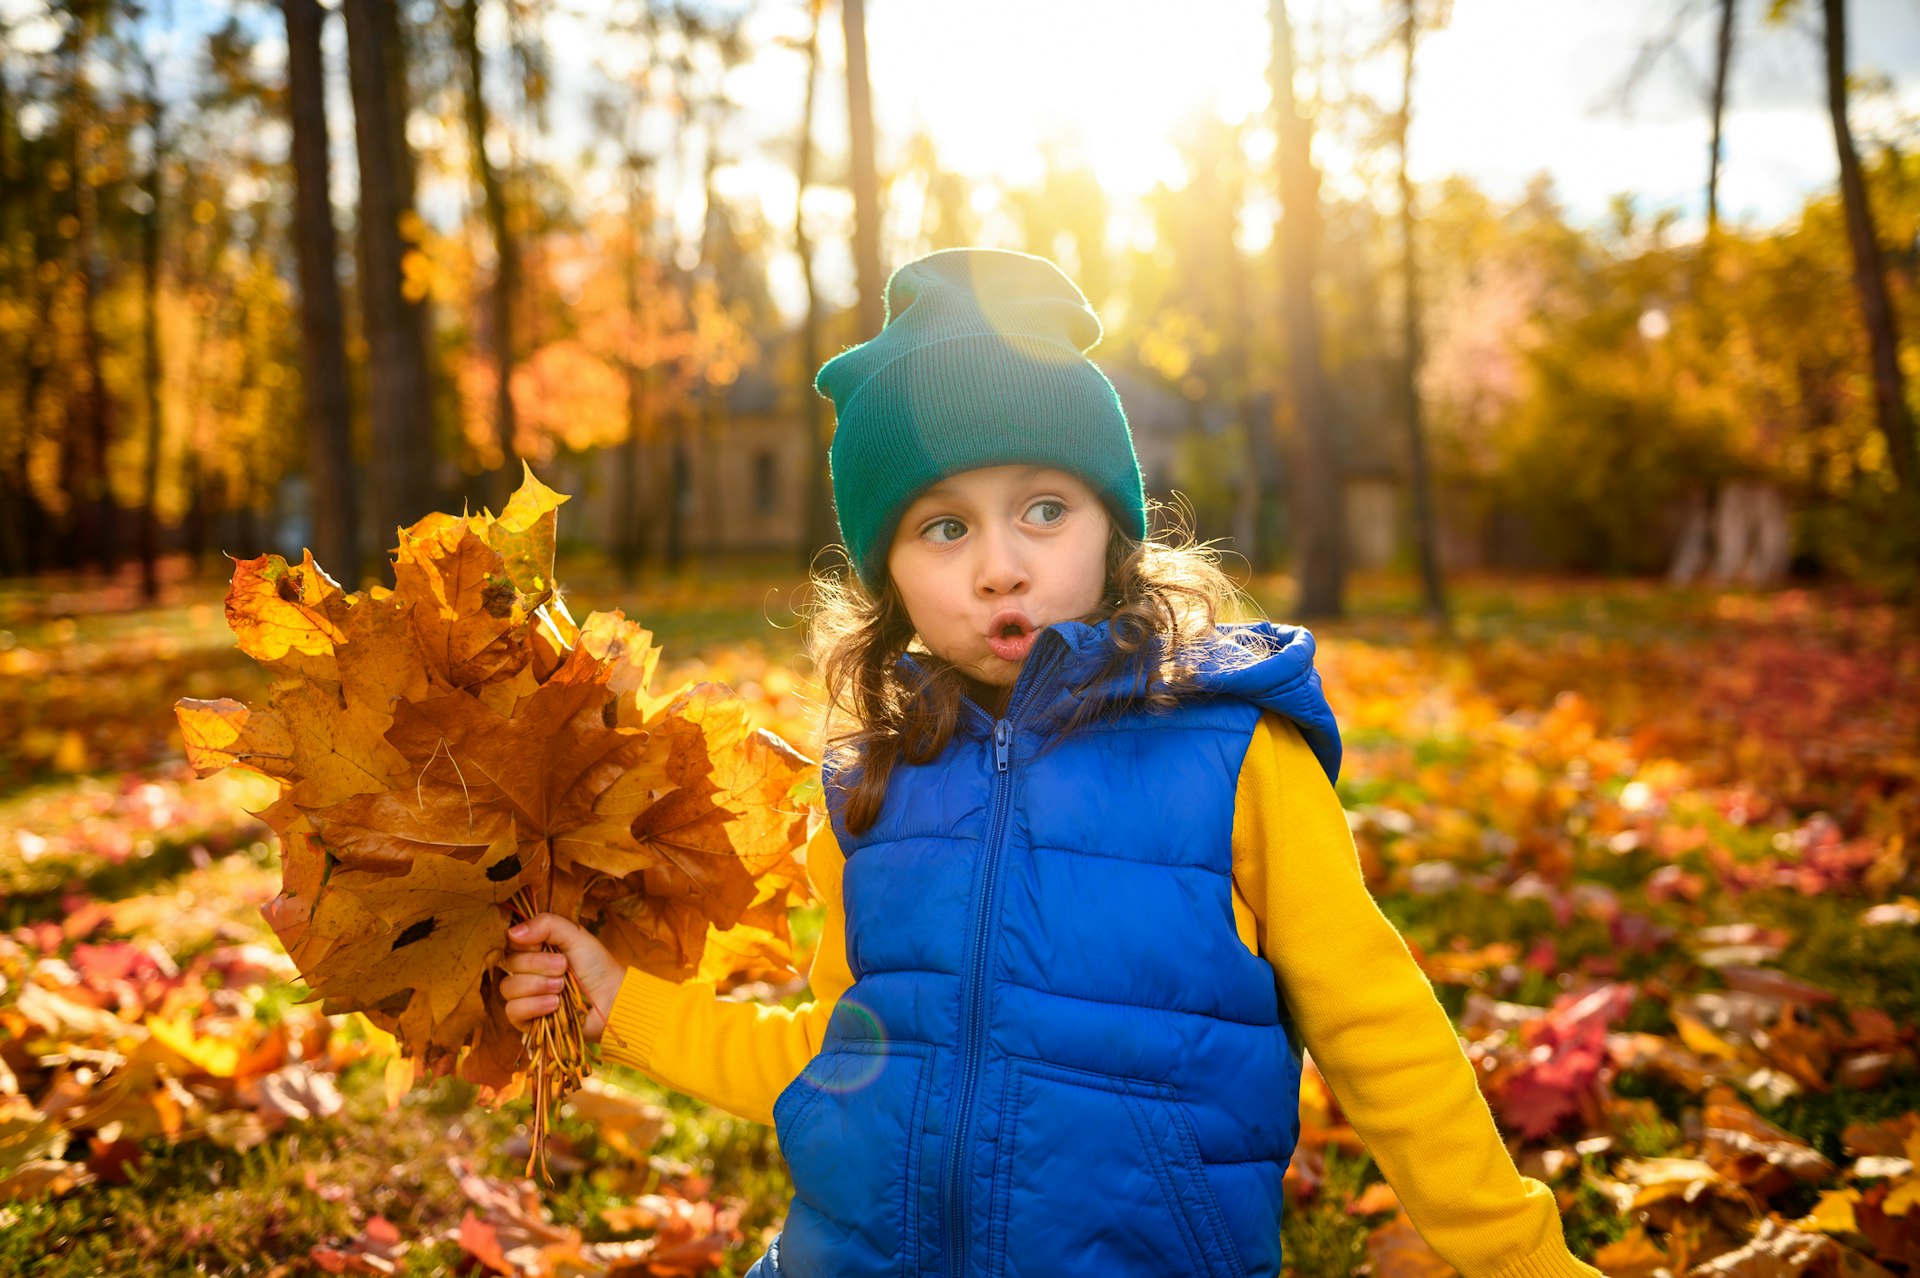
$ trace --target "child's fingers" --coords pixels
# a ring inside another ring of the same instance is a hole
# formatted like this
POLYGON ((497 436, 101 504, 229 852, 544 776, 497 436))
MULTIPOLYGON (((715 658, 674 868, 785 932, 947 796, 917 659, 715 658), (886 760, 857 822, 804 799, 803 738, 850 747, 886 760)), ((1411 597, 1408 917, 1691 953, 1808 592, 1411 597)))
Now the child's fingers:
POLYGON ((540 950, 536 951, 510 951, 500 962, 508 972, 547 976, 565 975, 568 965, 567 956, 561 952, 540 950))
POLYGON ((511 946, 523 949, 534 949, 544 945, 566 947, 575 943, 586 934, 575 924, 555 914, 542 912, 509 929, 508 936, 511 946))
POLYGON ((503 1007, 511 1024, 523 1031, 533 1022, 556 1011, 559 1005, 558 995, 540 995, 532 997, 508 1000, 503 1007))
POLYGON ((502 997, 510 1003, 518 999, 539 997, 560 992, 566 983, 564 977, 527 973, 509 975, 500 982, 499 990, 502 997))

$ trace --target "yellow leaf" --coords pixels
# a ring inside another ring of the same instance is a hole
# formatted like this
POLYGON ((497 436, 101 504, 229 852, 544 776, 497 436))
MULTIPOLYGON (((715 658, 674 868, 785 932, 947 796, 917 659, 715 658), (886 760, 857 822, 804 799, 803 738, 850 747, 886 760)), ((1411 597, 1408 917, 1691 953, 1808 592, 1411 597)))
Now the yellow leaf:
POLYGON ((1859 1230, 1853 1206, 1862 1199, 1859 1190, 1847 1188, 1823 1192, 1809 1214, 1795 1223, 1801 1228, 1817 1230, 1828 1233, 1850 1233, 1859 1230))
POLYGON ((203 777, 228 766, 239 766, 277 779, 292 776, 295 768, 293 739, 284 722, 272 712, 256 712, 233 699, 203 700, 184 698, 176 702, 175 710, 189 764, 203 777))
POLYGON ((524 595, 537 596, 552 588, 558 506, 570 499, 539 482, 523 459, 523 482, 486 534, 486 540, 502 557, 507 575, 524 595))
POLYGON ((387 1062, 384 1071, 384 1088, 387 1110, 391 1112, 396 1109, 402 1097, 412 1087, 416 1077, 416 1061, 409 1057, 395 1057, 387 1062))
POLYGON ((229 1039, 198 1035, 193 1028, 193 1014, 182 1013, 176 1017, 147 1016, 145 1023, 153 1037, 203 1072, 216 1077, 233 1077, 241 1057, 241 1045, 229 1039))
POLYGON ((237 563, 225 606, 228 622, 242 651, 281 673, 320 679, 338 678, 333 652, 344 636, 327 614, 328 606, 341 598, 339 587, 314 563, 308 551, 300 565, 289 565, 283 557, 270 554, 237 563))

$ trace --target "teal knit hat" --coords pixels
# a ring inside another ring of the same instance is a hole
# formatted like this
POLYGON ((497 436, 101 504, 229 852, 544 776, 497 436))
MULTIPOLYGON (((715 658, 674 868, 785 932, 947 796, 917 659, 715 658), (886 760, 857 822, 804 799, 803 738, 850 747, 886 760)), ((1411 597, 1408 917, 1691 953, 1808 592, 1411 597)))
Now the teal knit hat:
POLYGON ((833 400, 838 418, 829 459, 841 538, 864 588, 876 595, 885 579, 885 560, 898 520, 918 493, 946 476, 983 466, 1026 464, 1054 466, 1083 478, 1104 500, 1119 526, 1139 539, 1147 535, 1144 493, 1131 435, 1117 393, 1103 373, 1084 355, 1102 336, 1099 319, 1075 284, 1049 260, 1020 252, 968 248, 938 251, 899 267, 887 282, 885 326, 877 336, 828 360, 817 373, 815 389, 833 400))

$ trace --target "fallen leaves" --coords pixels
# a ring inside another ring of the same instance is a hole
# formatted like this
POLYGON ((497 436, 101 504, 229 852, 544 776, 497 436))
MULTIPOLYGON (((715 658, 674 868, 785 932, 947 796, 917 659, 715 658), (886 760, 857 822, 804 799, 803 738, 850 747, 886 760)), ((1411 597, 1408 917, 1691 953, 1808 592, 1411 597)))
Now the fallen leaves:
MULTIPOLYGON (((676 1191, 643 1195, 629 1205, 609 1207, 602 1214, 608 1228, 616 1233, 647 1232, 652 1236, 628 1241, 587 1242, 578 1228, 553 1222, 532 1180, 509 1180, 481 1174, 456 1157, 448 1162, 469 1204, 455 1227, 417 1241, 450 1241, 485 1272, 512 1278, 691 1278, 720 1268, 726 1247, 739 1243, 739 1203, 687 1198, 676 1191)), ((311 1258, 330 1273, 406 1273, 405 1256, 411 1245, 390 1222, 376 1215, 359 1235, 341 1244, 315 1246, 311 1258)))
MULTIPOLYGON (((1914 1117, 1899 1100, 1915 1070, 1912 1015, 1876 1001, 1866 975, 1910 949, 1920 914, 1911 856, 1920 832, 1914 650, 1858 633, 1843 599, 1801 608, 1783 594, 1758 601, 1750 628, 1657 624, 1630 636, 1543 622, 1538 608, 1445 645, 1368 639, 1363 621, 1324 636, 1322 671, 1350 744, 1344 783, 1364 867, 1386 906, 1412 917, 1421 959, 1445 997, 1466 996, 1458 1023, 1524 1170, 1552 1184, 1572 1231, 1619 1239, 1589 1256, 1612 1278, 1689 1273, 1729 1255, 1763 1273, 1825 1272, 1845 1255, 1776 1231, 1818 1236, 1893 1272, 1917 1272, 1914 1117), (1784 895, 1843 923, 1851 965, 1808 966, 1809 934, 1776 908, 1784 895), (1632 991, 1626 1013, 1605 997, 1600 1059, 1570 1008, 1609 986, 1632 991), (1522 1137, 1509 1108, 1530 1089, 1540 1136, 1522 1137), (1794 1175, 1804 1146, 1833 1164, 1817 1180, 1794 1175)), ((261 998, 298 975, 256 911, 265 904, 289 953, 322 953, 340 938, 301 935, 332 875, 400 875, 426 854, 476 861, 532 819, 429 741, 400 751, 419 782, 348 794, 311 813, 282 798, 283 782, 235 770, 193 782, 151 712, 183 691, 271 714, 274 684, 325 673, 293 613, 308 607, 346 636, 328 677, 389 705, 464 692, 502 723, 558 674, 569 653, 537 616, 527 662, 498 660, 519 631, 491 615, 470 632, 436 620, 437 655, 414 662, 364 657, 422 640, 410 607, 340 613, 322 581, 264 582, 254 608, 280 616, 288 674, 234 653, 217 604, 30 634, 0 656, 0 718, 23 729, 0 753, 0 778, 45 777, 52 762, 139 771, 63 780, 0 804, 0 884, 18 921, 0 947, 0 1181, 20 1204, 63 1193, 91 1202, 138 1154, 169 1167, 168 1141, 253 1146, 256 1160, 343 1121, 300 1116, 304 1083, 366 1067, 368 1108, 396 1101, 424 1071, 364 1018, 261 998), (247 808, 281 822, 281 866, 263 870, 246 850, 266 829, 247 808)), ((647 722, 702 681, 737 688, 757 721, 804 740, 810 691, 782 654, 720 644, 664 664, 651 636, 612 612, 583 618, 572 644, 607 666, 615 729, 642 732, 682 773, 601 791, 580 823, 547 838, 555 863, 608 859, 578 904, 658 971, 790 982, 785 910, 804 881, 777 864, 752 881, 708 848, 739 787, 647 722), (719 930, 700 911, 715 895, 741 914, 719 930), (653 809, 639 856, 616 835, 653 809), (612 899, 637 876, 645 894, 612 899)), ((671 1228, 695 1257, 729 1204, 692 1179, 667 1187, 640 1162, 664 1116, 627 1096, 600 1103, 592 1083, 569 1102, 599 1137, 555 1152, 615 1193, 597 1217, 575 1218, 548 1199, 545 1226, 601 1239, 593 1271, 611 1270, 622 1247, 666 1263, 677 1248, 640 1235, 671 1228)), ((1385 1186, 1364 1183, 1364 1147, 1310 1067, 1303 1081, 1301 1142, 1287 1176, 1290 1230, 1316 1214, 1337 1219, 1357 1244, 1396 1221, 1385 1186)), ((360 1203, 357 1188, 320 1181, 314 1201, 355 1207, 330 1246, 347 1252, 380 1209, 403 1237, 396 1264, 434 1270, 464 1216, 514 1234, 472 1198, 423 1216, 419 1196, 360 1203)), ((758 619, 767 583, 658 578, 647 585, 645 617, 722 608, 758 619)), ((196 748, 251 746, 262 772, 291 752, 248 718, 196 748)), ((1547 600, 1575 614, 1610 587, 1585 581, 1547 600)), ((526 1157, 524 1134, 474 1152, 501 1168, 526 1157)), ((423 563, 464 539, 450 521, 433 532, 423 563)), ((325 928, 388 928, 370 908, 325 928)), ((431 599, 490 598, 454 581, 431 599)), ((750 1205, 755 1238, 779 1202, 750 1205)), ((512 1256, 531 1275, 544 1245, 512 1256)), ((1328 1273, 1365 1258, 1343 1246, 1328 1273)), ((306 1236, 287 1260, 307 1271, 306 1236)))
POLYGON ((529 475, 499 517, 430 515, 400 533, 393 591, 343 592, 307 554, 298 564, 270 555, 236 564, 226 612, 240 647, 275 677, 266 707, 184 698, 177 707, 183 741, 196 771, 243 767, 280 783, 282 795, 261 814, 282 838, 283 892, 262 910, 328 1013, 359 1011, 396 1036, 402 1053, 429 1074, 459 1070, 493 1100, 519 1094, 531 1061, 499 1011, 495 982, 518 901, 581 919, 626 963, 670 977, 791 965, 785 910, 805 892, 797 857, 808 823, 796 790, 808 761, 753 725, 739 694, 711 683, 662 697, 648 690, 658 655, 647 632, 615 612, 573 622, 552 579, 557 509, 565 499, 529 475))

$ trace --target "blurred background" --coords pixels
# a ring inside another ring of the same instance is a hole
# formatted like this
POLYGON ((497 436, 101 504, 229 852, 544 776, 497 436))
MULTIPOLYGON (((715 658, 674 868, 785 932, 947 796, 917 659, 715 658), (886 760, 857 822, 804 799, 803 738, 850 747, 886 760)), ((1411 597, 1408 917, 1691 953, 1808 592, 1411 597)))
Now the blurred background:
POLYGON ((1442 612, 1449 573, 1567 571, 1762 585, 1800 576, 1911 591, 1920 547, 1913 404, 1920 185, 1920 16, 1907 0, 1644 0, 1606 5, 1489 0, 1211 0, 1178 12, 1149 3, 968 4, 530 0, 74 0, 0 0, 0 574, 82 573, 147 596, 239 556, 306 546, 347 585, 378 576, 395 529, 432 509, 501 504, 525 461, 574 500, 561 524, 575 557, 603 551, 623 582, 731 559, 806 565, 834 537, 823 464, 833 413, 809 386, 820 361, 879 330, 886 273, 930 249, 982 244, 1048 255, 1081 284, 1106 326, 1094 355, 1122 393, 1149 486, 1258 573, 1286 572, 1299 616, 1337 614, 1350 573, 1408 573, 1428 611, 1442 612))
MULTIPOLYGON (((421 1079, 365 1017, 324 1014, 260 913, 287 884, 264 810, 278 787, 235 770, 197 780, 182 756, 176 698, 275 699, 273 673, 237 648, 221 604, 236 560, 306 548, 345 586, 388 581, 396 530, 436 510, 499 509, 527 466, 560 493, 558 571, 575 614, 620 607, 665 646, 654 691, 723 681, 760 725, 818 751, 823 694, 802 649, 806 575, 835 537, 824 481, 833 414, 810 381, 826 357, 879 331, 888 271, 942 246, 993 245, 1052 257, 1085 289, 1106 330, 1092 353, 1122 393, 1150 490, 1223 548, 1253 607, 1311 624, 1346 750, 1338 785, 1367 884, 1434 983, 1521 1168, 1554 1188, 1570 1246, 1614 1278, 1920 1274, 1920 398, 1920 11, 1911 0, 967 0, 280 0, 0 0, 0 1275, 491 1272, 521 1278, 671 1278, 744 1272, 780 1226, 792 1188, 771 1130, 609 1064, 559 1112, 551 1185, 526 1180, 528 1101, 488 1110, 460 1078, 421 1079)), ((1321 1078, 1308 1069, 1282 1236, 1296 1278, 1445 1278, 1321 1078)), ((824 918, 818 903, 793 910, 791 970, 736 967, 725 996, 797 1003, 824 918)))

